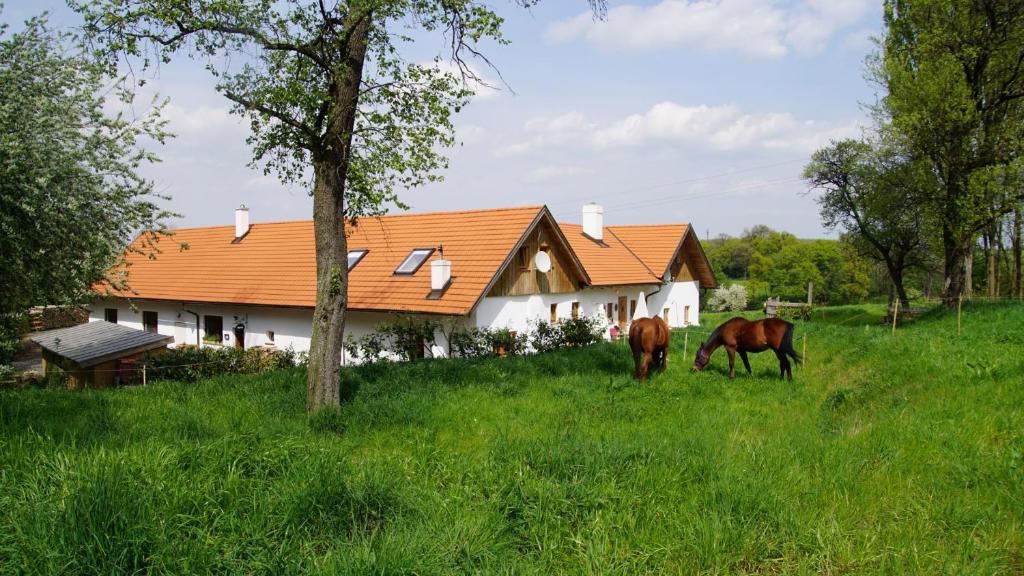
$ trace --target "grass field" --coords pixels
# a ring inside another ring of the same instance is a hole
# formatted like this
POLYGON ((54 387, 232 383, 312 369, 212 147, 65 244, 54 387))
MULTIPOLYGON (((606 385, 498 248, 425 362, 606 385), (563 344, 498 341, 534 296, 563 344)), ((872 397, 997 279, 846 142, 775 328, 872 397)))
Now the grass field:
POLYGON ((29 391, 0 393, 0 573, 114 574, 118 573, 381 574, 514 573, 534 574, 745 573, 768 574, 1024 574, 1024 305, 994 304, 965 306, 963 336, 956 339, 956 317, 935 314, 900 329, 894 338, 880 323, 881 308, 832 309, 797 327, 797 349, 807 334, 808 360, 791 383, 779 381, 773 354, 751 356, 755 375, 728 380, 723 351, 701 375, 688 373, 699 334, 691 334, 687 359, 680 356, 684 335, 677 332, 668 371, 641 385, 630 380, 631 360, 622 343, 558 352, 538 357, 370 366, 345 373, 361 385, 339 418, 308 419, 304 411, 304 373, 297 369, 250 377, 224 377, 192 385, 169 382, 106 392, 29 391))

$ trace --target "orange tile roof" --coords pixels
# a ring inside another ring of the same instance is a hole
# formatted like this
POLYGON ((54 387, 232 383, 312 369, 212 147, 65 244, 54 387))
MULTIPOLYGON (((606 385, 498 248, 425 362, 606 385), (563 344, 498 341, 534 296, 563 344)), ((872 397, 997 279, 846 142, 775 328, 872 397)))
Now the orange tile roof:
MULTIPOLYGON (((605 233, 601 244, 584 234, 581 225, 576 224, 558 223, 561 229, 589 275, 593 286, 604 286, 661 283, 660 275, 643 262, 620 240, 614 235, 605 233)), ((674 240, 678 245, 679 237, 674 240)))
MULTIPOLYGON (((549 212, 541 206, 518 208, 400 215, 361 218, 347 239, 349 250, 365 248, 370 252, 351 270, 348 307, 353 310, 400 311, 446 314, 468 314, 533 223, 549 212), (431 269, 427 262, 412 276, 394 276, 394 270, 413 248, 425 248, 443 245, 445 258, 452 261, 452 283, 439 300, 429 300, 431 269)), ((161 252, 153 259, 134 253, 127 254, 129 291, 112 295, 145 299, 300 307, 314 307, 316 293, 313 221, 254 223, 242 241, 233 245, 234 226, 180 229, 160 243, 161 252), (189 245, 187 250, 178 249, 181 242, 189 245)))
POLYGON ((688 224, 668 224, 666 225, 638 225, 610 226, 605 229, 628 247, 639 258, 660 278, 664 275, 677 251, 688 228, 688 224))

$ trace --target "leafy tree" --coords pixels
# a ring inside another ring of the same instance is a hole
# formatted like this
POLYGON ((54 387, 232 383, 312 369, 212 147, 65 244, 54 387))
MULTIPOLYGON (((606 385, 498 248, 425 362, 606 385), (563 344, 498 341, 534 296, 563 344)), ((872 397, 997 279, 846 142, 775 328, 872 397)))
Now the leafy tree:
POLYGON ((888 92, 880 106, 912 154, 927 161, 941 185, 927 200, 939 223, 944 258, 945 300, 952 307, 965 289, 965 263, 979 232, 998 217, 1012 210, 1022 191, 1011 193, 991 184, 991 178, 1020 155, 1024 134, 1024 4, 1017 0, 886 0, 884 8, 885 35, 882 41, 882 53, 872 72, 888 92))
POLYGON ((924 162, 915 161, 892 146, 847 139, 832 144, 815 152, 804 173, 811 187, 822 191, 822 195, 817 199, 824 224, 831 229, 840 229, 847 232, 845 239, 867 257, 881 261, 885 266, 900 301, 906 307, 909 303, 904 281, 906 271, 910 266, 921 263, 927 244, 924 231, 926 219, 921 201, 935 186, 935 179, 924 162))
MULTIPOLYGON (((480 55, 480 46, 487 41, 503 42, 501 16, 477 0, 343 0, 308 2, 280 2, 272 0, 71 0, 82 14, 101 57, 114 67, 122 57, 141 61, 144 68, 172 58, 178 52, 203 60, 218 80, 217 89, 233 103, 233 112, 250 119, 253 162, 287 182, 306 181, 311 167, 317 282, 307 387, 308 408, 336 407, 340 402, 340 364, 348 283, 345 220, 379 212, 388 203, 399 204, 396 191, 435 180, 447 161, 439 150, 454 143, 451 116, 471 95, 462 80, 475 76, 465 59, 480 55), (398 49, 418 32, 442 33, 460 78, 434 63, 424 65, 404 60, 398 49), (234 69, 227 54, 245 61, 234 69)), ((538 0, 517 0, 527 7, 538 0)), ((601 0, 591 0, 591 5, 600 10, 601 0)))
POLYGON ((149 240, 164 229, 163 219, 169 215, 157 206, 161 197, 153 193, 152 184, 137 174, 140 166, 157 158, 138 146, 140 138, 161 141, 166 135, 158 106, 134 121, 106 114, 103 92, 128 98, 121 84, 112 84, 104 69, 79 50, 74 37, 49 29, 46 15, 28 20, 21 32, 9 33, 7 25, 0 25, 0 254, 0 318, 10 318, 34 304, 83 303, 95 282, 102 280, 134 235, 144 229, 149 240))

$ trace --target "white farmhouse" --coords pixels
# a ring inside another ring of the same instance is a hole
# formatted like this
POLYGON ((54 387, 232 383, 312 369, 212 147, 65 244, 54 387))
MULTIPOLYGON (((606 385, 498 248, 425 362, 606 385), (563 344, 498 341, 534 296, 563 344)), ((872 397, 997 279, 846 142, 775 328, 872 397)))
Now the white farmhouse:
MULTIPOLYGON (((639 308, 664 317, 673 328, 698 324, 700 288, 715 288, 716 281, 697 238, 688 225, 604 226, 600 206, 584 206, 583 225, 557 223, 545 206, 415 214, 360 218, 349 230, 349 285, 345 332, 357 337, 373 331, 379 324, 405 317, 435 318, 451 329, 458 326, 504 328, 523 332, 539 320, 552 321, 582 314, 598 317, 624 331, 639 308)), ((106 287, 91 309, 90 319, 114 322, 174 337, 174 343, 242 347, 269 345, 303 351, 309 348, 316 287, 313 221, 250 223, 247 208, 237 209, 235 226, 178 229, 162 240, 153 259, 129 249, 124 270, 129 289, 118 291, 106 287)), ((442 333, 438 334, 439 349, 448 349, 442 333)))

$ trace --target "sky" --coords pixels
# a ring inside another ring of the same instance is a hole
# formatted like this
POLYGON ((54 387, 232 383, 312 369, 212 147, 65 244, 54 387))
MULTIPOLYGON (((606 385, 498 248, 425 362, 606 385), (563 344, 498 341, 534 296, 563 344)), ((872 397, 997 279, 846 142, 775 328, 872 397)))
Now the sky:
MULTIPOLYGON (((864 78, 864 61, 882 27, 881 0, 688 0, 610 1, 607 19, 595 22, 585 0, 546 0, 528 11, 503 0, 490 2, 506 19, 504 33, 510 45, 486 47, 497 72, 478 62, 480 73, 501 90, 478 86, 472 101, 455 119, 459 145, 447 151, 451 163, 441 182, 399 193, 412 212, 546 204, 560 221, 579 222, 584 203, 601 203, 607 224, 690 222, 703 238, 737 234, 760 223, 804 237, 835 237, 835 232, 822 228, 814 197, 800 176, 813 151, 834 139, 859 136, 868 121, 865 105, 875 101, 875 89, 864 78)), ((311 218, 312 202, 306 188, 282 185, 273 177, 248 167, 247 125, 229 113, 228 102, 214 90, 214 81, 201 64, 180 56, 148 81, 147 89, 169 99, 165 113, 175 138, 156 150, 163 162, 143 169, 161 193, 172 196, 166 207, 180 214, 175 227, 232 224, 234 207, 246 204, 253 222, 311 218)), ((27 17, 49 9, 53 25, 73 28, 82 22, 60 0, 7 0, 0 18, 15 28, 27 17)), ((444 52, 442 38, 422 35, 407 56, 422 62, 444 52)))

